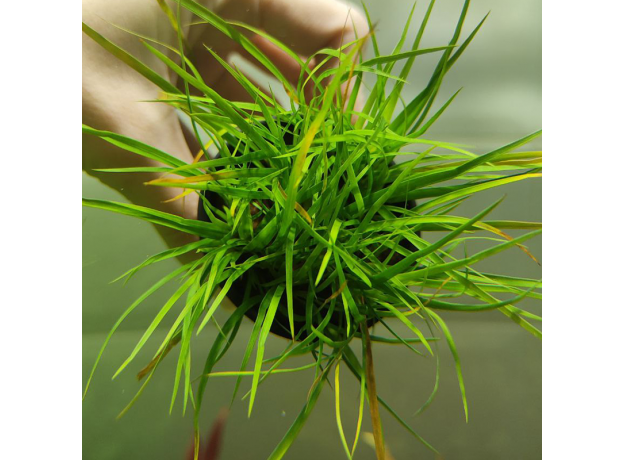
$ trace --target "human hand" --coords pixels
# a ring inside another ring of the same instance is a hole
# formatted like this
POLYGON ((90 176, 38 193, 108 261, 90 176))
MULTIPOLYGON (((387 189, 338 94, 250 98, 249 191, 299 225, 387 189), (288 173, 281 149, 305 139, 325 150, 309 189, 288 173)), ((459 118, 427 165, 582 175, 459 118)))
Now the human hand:
MULTIPOLYGON (((139 102, 159 99, 160 89, 87 37, 83 36, 83 122, 95 128, 115 132, 152 145, 187 162, 191 162, 198 147, 193 136, 186 133, 173 108, 165 104, 139 102)), ((304 58, 323 48, 336 48, 368 33, 367 23, 359 11, 337 0, 203 0, 202 4, 226 19, 246 23, 264 31, 283 42, 304 58)), ((155 0, 83 0, 83 21, 88 25, 165 77, 174 84, 178 83, 175 75, 170 75, 166 66, 145 48, 135 36, 114 26, 118 26, 177 48, 177 34, 155 0)), ((94 171, 99 169, 135 166, 157 166, 149 160, 124 151, 93 136, 85 135, 83 139, 83 169, 107 185, 118 190, 131 202, 192 219, 196 218, 198 197, 195 193, 171 202, 182 191, 172 188, 143 186, 145 182, 155 178, 153 174, 111 174, 94 171)), ((193 60, 206 84, 227 99, 240 101, 248 99, 248 94, 204 47, 208 47, 225 60, 234 53, 245 54, 236 43, 212 27, 204 24, 188 26, 196 20, 189 11, 181 8, 181 20, 193 60)), ((251 38, 289 80, 296 84, 301 70, 298 63, 274 45, 258 36, 251 38)), ((195 237, 159 226, 158 230, 169 246, 178 246, 189 242, 195 237)), ((172 2, 169 6, 176 12, 177 5, 172 2)))

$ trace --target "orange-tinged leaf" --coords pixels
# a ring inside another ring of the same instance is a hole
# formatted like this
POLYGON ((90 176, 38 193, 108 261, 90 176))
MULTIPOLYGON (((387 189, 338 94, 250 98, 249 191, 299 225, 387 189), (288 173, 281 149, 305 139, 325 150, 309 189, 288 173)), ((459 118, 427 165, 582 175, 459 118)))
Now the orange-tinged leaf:
POLYGON ((188 195, 194 192, 194 190, 190 189, 188 190, 186 190, 180 194, 170 199, 162 201, 162 203, 169 203, 175 201, 188 195))
POLYGON ((343 292, 347 285, 347 281, 344 281, 336 292, 332 293, 332 295, 326 299, 322 305, 323 306, 327 303, 341 295, 342 291, 343 292))
POLYGON ((452 280, 452 277, 448 277, 438 288, 432 296, 425 302, 423 306, 426 307, 427 307, 430 302, 437 296, 448 282, 452 280))
MULTIPOLYGON (((475 226, 491 232, 496 234, 510 241, 514 240, 512 236, 494 227, 484 223, 480 222, 474 225, 475 226)), ((516 245, 524 252, 534 261, 540 266, 542 265, 535 256, 533 256, 526 246, 520 244, 516 245)))
MULTIPOLYGON (((192 164, 198 163, 200 159, 203 155, 204 154, 204 150, 200 150, 196 156, 194 158, 192 162, 192 164)), ((208 143, 206 147, 205 146, 206 150, 208 147, 208 143)))
MULTIPOLYGON (((305 209, 297 202, 295 202, 295 209, 311 226, 313 222, 311 218, 305 209)), ((286 193, 278 182, 278 186, 280 191, 285 199, 288 199, 286 193)))
POLYGON ((169 353, 173 347, 179 343, 182 335, 178 335, 180 336, 173 337, 171 341, 167 345, 164 350, 159 353, 149 362, 147 366, 140 370, 137 375, 137 380, 141 380, 154 369, 155 365, 169 353))

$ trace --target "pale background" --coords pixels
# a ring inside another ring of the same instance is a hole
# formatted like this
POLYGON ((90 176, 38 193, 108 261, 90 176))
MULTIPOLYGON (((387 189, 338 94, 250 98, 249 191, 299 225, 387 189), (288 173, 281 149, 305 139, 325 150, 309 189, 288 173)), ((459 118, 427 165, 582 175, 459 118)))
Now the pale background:
MULTIPOLYGON (((379 391, 418 432, 441 451, 445 459, 541 459, 541 343, 497 312, 475 315, 445 314, 462 358, 471 420, 466 425, 452 359, 443 346, 440 390, 432 406, 418 418, 410 415, 426 400, 433 385, 435 360, 418 358, 404 349, 381 345, 374 348, 379 391)), ((446 78, 438 102, 444 101, 461 86, 465 87, 428 137, 474 145, 477 152, 483 152, 541 128, 541 3, 536 0, 474 0, 461 36, 465 37, 488 11, 493 11, 476 38, 446 78)), ((108 347, 83 407, 83 452, 85 460, 126 459, 183 459, 192 434, 192 414, 182 417, 179 405, 168 415, 175 361, 167 359, 136 406, 120 422, 114 419, 138 389, 134 375, 154 350, 148 346, 136 363, 114 381, 109 378, 125 358, 170 290, 165 290, 131 315, 108 347)), ((138 220, 91 209, 83 209, 83 374, 86 378, 105 335, 122 311, 159 277, 176 266, 176 262, 163 263, 137 275, 127 286, 107 283, 164 246, 151 226, 138 220)), ((252 418, 247 420, 245 402, 234 403, 226 429, 222 460, 265 459, 277 444, 302 406, 312 379, 311 374, 276 375, 260 388, 252 418)), ((314 412, 285 459, 344 458, 335 422, 333 390, 326 386, 314 412)), ((461 210, 467 214, 480 210, 505 192, 508 197, 492 218, 541 221, 541 183, 525 181, 471 200, 461 210)), ((378 38, 384 51, 389 53, 397 39, 411 4, 399 0, 367 1, 374 22, 378 22, 378 38)), ((438 0, 422 46, 438 46, 448 42, 463 2, 459 0, 438 0)), ((397 460, 435 457, 382 411, 386 441, 397 460)), ((487 269, 520 276, 540 277, 540 269, 517 249, 481 265, 487 269)), ((205 429, 221 407, 229 404, 233 381, 213 379, 209 385, 203 416, 205 429)), ((352 440, 357 412, 357 389, 344 368, 341 390, 342 417, 348 439, 352 440)), ((403 96, 408 100, 425 84, 435 58, 421 57, 403 96)), ((219 366, 221 370, 237 370, 250 328, 248 321, 239 333, 239 339, 219 366)), ((84 197, 121 200, 121 196, 84 175, 83 192, 84 197)), ((202 359, 216 332, 212 328, 197 339, 195 358, 202 359)), ((373 449, 361 442, 354 458, 363 460, 375 458, 373 449)), ((267 354, 275 354, 286 345, 282 339, 270 337, 267 354)), ((540 241, 530 241, 530 250, 540 259, 540 241)), ((427 8, 424 1, 416 9, 416 23, 427 8)), ((537 312, 536 303, 526 303, 537 312)))

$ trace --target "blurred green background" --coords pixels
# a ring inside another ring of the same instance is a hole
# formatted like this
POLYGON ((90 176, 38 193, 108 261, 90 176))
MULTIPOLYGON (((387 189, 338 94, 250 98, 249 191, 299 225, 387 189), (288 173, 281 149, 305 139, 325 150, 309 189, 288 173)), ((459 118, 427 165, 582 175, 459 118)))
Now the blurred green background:
MULTIPOLYGON (((379 392, 422 436, 439 449, 445 459, 541 459, 541 343, 496 311, 478 314, 444 314, 455 339, 463 365, 471 421, 466 425, 452 357, 443 345, 439 394, 428 410, 416 417, 411 416, 429 397, 435 379, 435 359, 417 357, 403 347, 378 345, 374 350, 379 392)), ((463 33, 464 38, 489 10, 493 11, 478 35, 447 77, 437 100, 441 103, 461 86, 464 90, 428 135, 434 139, 470 144, 479 154, 541 128, 541 2, 537 0, 474 0, 463 33)), ((110 343, 83 406, 83 457, 88 460, 136 459, 167 460, 183 459, 192 437, 192 413, 182 416, 180 405, 169 415, 175 359, 167 359, 134 408, 118 422, 116 416, 137 391, 136 371, 151 358, 156 342, 164 336, 166 323, 137 361, 112 382, 110 377, 132 349, 152 317, 173 290, 164 289, 130 316, 110 343)), ((108 330, 126 307, 157 279, 178 265, 176 261, 162 263, 136 275, 127 285, 108 283, 126 270, 165 247, 152 226, 138 220, 87 208, 83 210, 83 375, 85 380, 108 330)), ((245 403, 234 403, 227 422, 221 460, 265 459, 277 444, 304 403, 312 379, 310 372, 274 376, 260 388, 251 420, 247 418, 245 403)), ((286 459, 344 458, 335 420, 333 391, 326 387, 312 415, 286 459)), ((472 198, 459 211, 467 215, 483 208, 505 193, 508 197, 491 218, 541 221, 541 187, 539 181, 524 181, 472 198)), ((398 38, 411 4, 397 0, 372 0, 367 2, 383 52, 390 52, 398 38)), ((449 40, 462 4, 462 0, 438 0, 421 47, 438 46, 449 40)), ((397 460, 435 457, 385 413, 381 412, 388 447, 397 460)), ((521 276, 540 278, 540 267, 516 248, 481 265, 482 269, 521 276)), ((342 418, 348 440, 354 436, 359 390, 345 368, 341 382, 342 418)), ((234 380, 212 379, 202 417, 205 431, 221 407, 229 405, 234 380)), ((436 59, 432 55, 419 58, 403 95, 411 100, 425 83, 436 59)), ((218 370, 237 370, 252 325, 248 320, 218 370)), ((123 200, 120 195, 83 175, 83 196, 93 198, 123 200)), ((203 360, 216 332, 213 326, 196 339, 194 360, 203 360)), ((278 353, 287 343, 281 338, 269 337, 267 357, 278 353)), ((361 442, 354 458, 375 459, 374 449, 361 442)), ((532 253, 541 259, 541 241, 528 242, 532 253)), ((425 14, 425 1, 417 6, 415 23, 425 14)), ((539 312, 539 305, 531 300, 525 302, 532 311, 539 312)), ((221 323, 228 313, 226 308, 218 317, 221 323)), ((537 141, 527 148, 542 148, 537 141)), ((371 431, 365 419, 363 430, 371 431)))

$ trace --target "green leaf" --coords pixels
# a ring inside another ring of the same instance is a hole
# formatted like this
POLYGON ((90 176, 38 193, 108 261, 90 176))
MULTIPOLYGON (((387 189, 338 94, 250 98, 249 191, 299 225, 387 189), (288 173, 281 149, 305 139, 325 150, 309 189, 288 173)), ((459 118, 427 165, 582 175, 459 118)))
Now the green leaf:
POLYGON ((295 341, 294 322, 293 290, 293 256, 294 248, 293 250, 295 235, 295 229, 290 229, 286 245, 285 271, 286 275, 286 288, 287 306, 290 330, 293 341, 295 341))
POLYGON ((113 375, 113 379, 132 361, 150 337, 162 320, 177 301, 190 287, 194 280, 193 278, 189 278, 173 295, 160 310, 144 333, 135 347, 129 356, 113 375))
POLYGON ((156 283, 145 292, 134 302, 128 307, 115 323, 109 332, 102 346, 99 351, 87 381, 83 395, 83 400, 86 395, 100 360, 110 340, 120 325, 130 313, 146 299, 163 286, 176 277, 187 270, 192 265, 189 263, 178 268, 164 277, 156 283))
POLYGON ((248 415, 250 418, 257 389, 266 341, 272 324, 282 295, 284 291, 284 285, 279 285, 266 296, 271 299, 266 316, 263 321, 262 328, 258 342, 254 372, 252 383, 252 387, 249 404, 248 415))
POLYGON ((110 53, 135 70, 163 90, 172 93, 179 93, 179 90, 167 80, 143 63, 101 35, 84 23, 82 23, 82 31, 110 53))
POLYGON ((107 210, 122 214, 139 218, 155 224, 175 229, 183 232, 208 238, 219 239, 223 238, 227 233, 229 229, 225 226, 217 225, 195 220, 185 219, 178 216, 149 208, 141 206, 104 200, 88 199, 83 198, 82 203, 85 206, 107 210))
POLYGON ((293 423, 283 438, 273 451, 267 460, 278 460, 282 459, 300 432, 316 404, 321 393, 326 377, 327 372, 331 366, 327 365, 322 373, 315 381, 308 394, 308 399, 293 423))
POLYGON ((363 62, 360 66, 370 66, 382 63, 394 62, 400 60, 406 59, 415 56, 432 53, 449 49, 455 46, 441 46, 443 47, 438 47, 408 51, 385 56, 379 56, 363 62))
POLYGON ((537 230, 523 235, 512 240, 482 251, 470 257, 446 263, 442 263, 410 272, 397 275, 397 278, 402 281, 406 281, 418 279, 455 269, 474 264, 479 261, 492 256, 524 241, 541 234, 541 230, 537 230))
POLYGON ((484 210, 471 219, 467 221, 445 236, 434 243, 406 257, 401 261, 395 264, 391 267, 373 277, 372 281, 377 284, 384 282, 393 277, 407 270, 418 260, 439 249, 462 233, 467 229, 471 227, 496 208, 502 202, 502 198, 495 203, 484 210))
MULTIPOLYGON (((108 131, 100 130, 95 129, 83 124, 82 129, 83 133, 96 136, 112 144, 125 150, 129 151, 172 167, 179 167, 186 166, 190 168, 193 167, 173 156, 151 146, 125 136, 108 131)), ((187 171, 180 171, 182 175, 189 175, 187 171)))
POLYGON ((456 370, 464 408, 466 422, 468 422, 468 410, 465 387, 461 367, 460 359, 452 336, 446 324, 439 315, 428 309, 426 311, 431 315, 440 327, 447 341, 455 362, 456 370))
POLYGON ((340 387, 339 366, 340 362, 339 361, 336 363, 335 372, 334 386, 335 390, 335 411, 337 424, 342 444, 346 454, 349 459, 352 459, 352 455, 349 449, 344 433, 344 431, 341 419, 340 408, 340 387))
POLYGON ((433 356, 433 352, 426 339, 420 330, 400 311, 395 307, 389 303, 385 302, 380 302, 381 305, 385 307, 397 318, 411 330, 414 332, 430 353, 433 356))

